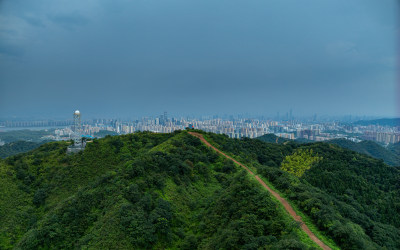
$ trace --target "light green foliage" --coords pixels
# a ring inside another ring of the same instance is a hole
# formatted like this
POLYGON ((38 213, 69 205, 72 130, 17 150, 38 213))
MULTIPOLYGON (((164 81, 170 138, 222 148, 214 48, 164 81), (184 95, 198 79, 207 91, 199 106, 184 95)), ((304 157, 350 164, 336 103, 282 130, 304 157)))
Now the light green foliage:
POLYGON ((300 150, 296 150, 292 155, 287 155, 281 164, 281 169, 298 177, 301 177, 304 173, 307 170, 311 168, 313 164, 318 163, 323 158, 316 155, 314 157, 312 149, 298 149, 300 150))

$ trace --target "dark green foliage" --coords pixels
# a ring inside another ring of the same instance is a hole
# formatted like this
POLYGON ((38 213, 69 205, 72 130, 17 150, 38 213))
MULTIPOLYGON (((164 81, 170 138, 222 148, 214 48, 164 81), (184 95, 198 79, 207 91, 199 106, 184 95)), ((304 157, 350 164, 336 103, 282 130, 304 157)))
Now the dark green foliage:
POLYGON ((32 142, 22 141, 18 141, 16 142, 11 142, 6 144, 2 146, 0 146, 0 158, 4 158, 15 155, 21 153, 27 152, 40 146, 41 144, 42 143, 32 142))
MULTIPOLYGON (((399 156, 400 154, 400 142, 399 142, 389 145, 388 149, 395 154, 399 156)), ((400 165, 400 164, 398 165, 399 167, 400 165)))
MULTIPOLYGON (((205 146, 197 139, 184 132, 178 132, 171 134, 155 134, 146 132, 122 136, 107 137, 88 143, 84 151, 69 156, 65 152, 68 144, 64 142, 56 142, 43 145, 29 153, 10 157, 0 163, 0 248, 35 249, 145 249, 154 248, 190 249, 203 248, 235 249, 280 248, 289 247, 293 249, 309 249, 309 243, 304 243, 299 235, 299 228, 267 193, 258 185, 250 181, 247 175, 232 163, 205 146)), ((291 151, 290 146, 284 150, 291 151)))
POLYGON ((242 172, 227 180, 228 183, 227 188, 214 195, 213 199, 206 203, 206 208, 199 217, 204 221, 199 228, 195 228, 195 232, 205 234, 205 238, 200 242, 200 248, 209 249, 236 249, 240 248, 249 249, 256 249, 262 247, 271 246, 290 239, 303 249, 308 249, 308 247, 300 242, 296 234, 289 234, 284 237, 282 235, 287 234, 299 226, 293 222, 290 222, 281 216, 281 211, 276 210, 275 204, 255 183, 250 183, 244 172, 242 172), (282 231, 283 227, 287 229, 282 231))
POLYGON ((38 207, 44 204, 45 200, 46 199, 48 195, 47 193, 47 189, 43 188, 41 188, 36 191, 33 197, 33 199, 32 203, 36 206, 38 207))
POLYGON ((287 139, 284 138, 280 137, 279 137, 273 134, 266 134, 257 138, 258 139, 264 142, 271 143, 281 143, 286 142, 291 140, 287 139))
POLYGON ((285 145, 279 144, 264 143, 258 140, 235 140, 222 136, 206 134, 219 147, 232 155, 237 155, 238 159, 256 168, 258 173, 263 176, 290 199, 295 205, 310 217, 318 228, 334 239, 341 248, 348 249, 378 249, 384 247, 388 249, 400 249, 400 172, 398 168, 388 166, 381 160, 377 160, 365 155, 324 143, 295 144, 290 142, 285 145), (323 159, 309 169, 300 178, 279 169, 285 156, 294 154, 294 149, 301 150, 311 150, 323 159))
POLYGON ((362 141, 358 143, 353 142, 345 139, 337 139, 328 141, 328 143, 335 144, 341 147, 349 149, 355 151, 359 153, 365 154, 375 158, 384 160, 388 164, 394 166, 400 166, 400 150, 395 151, 396 145, 391 146, 387 149, 376 143, 372 141, 362 141))
POLYGON ((289 142, 284 144, 279 144, 265 143, 261 141, 247 138, 237 139, 229 139, 228 136, 223 135, 219 135, 208 133, 207 135, 211 141, 214 141, 216 145, 218 145, 221 150, 228 152, 234 155, 247 162, 250 162, 256 160, 260 160, 260 164, 271 166, 279 166, 285 156, 292 152, 295 147, 297 147, 297 144, 293 142, 289 142))

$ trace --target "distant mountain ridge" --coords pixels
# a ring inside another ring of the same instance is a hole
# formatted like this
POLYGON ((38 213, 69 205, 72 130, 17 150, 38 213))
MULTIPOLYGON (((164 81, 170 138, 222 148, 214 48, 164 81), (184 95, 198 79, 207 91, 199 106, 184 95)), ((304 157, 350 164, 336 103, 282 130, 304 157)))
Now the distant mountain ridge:
POLYGON ((394 153, 398 155, 400 155, 400 142, 396 143, 395 143, 388 146, 388 149, 394 153))
POLYGON ((258 139, 265 142, 270 143, 281 143, 289 141, 292 141, 290 140, 285 138, 279 137, 274 134, 270 133, 271 134, 266 134, 262 136, 256 138, 258 139))
MULTIPOLYGON (((356 152, 368 155, 377 159, 381 159, 389 165, 394 166, 400 166, 400 143, 393 144, 387 148, 385 148, 377 143, 372 141, 362 141, 358 143, 345 139, 334 139, 332 140, 324 141, 324 143, 333 144, 340 146, 340 147, 352 150, 356 152)), ((273 134, 267 134, 257 138, 259 140, 269 143, 283 143, 291 141, 297 143, 317 143, 317 142, 304 139, 292 140, 287 139, 278 137, 273 134)))
POLYGON ((38 147, 45 142, 39 143, 39 142, 19 141, 15 141, 17 142, 13 142, 7 143, 2 146, 0 146, 0 158, 4 158, 15 155, 21 153, 27 152, 34 149, 38 147))
POLYGON ((336 139, 332 140, 326 141, 326 143, 335 144, 341 147, 355 151, 361 153, 368 155, 377 159, 382 159, 386 163, 393 166, 400 166, 400 154, 396 152, 395 146, 392 146, 393 150, 388 149, 372 141, 367 141, 367 140, 356 143, 346 139, 336 139))
POLYGON ((391 126, 393 127, 400 126, 400 118, 381 118, 383 119, 367 120, 362 120, 354 122, 353 124, 357 125, 361 125, 365 126, 372 125, 391 126))

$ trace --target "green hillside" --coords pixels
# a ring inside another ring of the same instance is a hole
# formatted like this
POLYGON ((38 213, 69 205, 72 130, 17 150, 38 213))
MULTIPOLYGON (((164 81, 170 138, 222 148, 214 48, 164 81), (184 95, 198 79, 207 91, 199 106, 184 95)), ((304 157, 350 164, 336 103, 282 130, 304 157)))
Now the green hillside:
MULTIPOLYGON (((391 144, 388 148, 388 150, 389 150, 395 154, 400 155, 400 142, 396 142, 398 143, 391 144)), ((398 165, 399 167, 400 165, 400 164, 398 165)))
POLYGON ((5 158, 9 156, 15 155, 21 153, 29 151, 38 147, 43 143, 34 142, 20 141, 15 141, 17 142, 13 142, 7 143, 2 146, 0 146, 0 158, 5 158))
POLYGON ((262 142, 273 143, 284 143, 290 141, 294 141, 298 143, 308 143, 313 141, 307 139, 301 138, 300 138, 293 140, 276 136, 275 134, 266 134, 264 135, 256 138, 259 140, 264 141, 262 142))
MULTIPOLYGON (((387 149, 377 143, 372 141, 362 141, 358 143, 353 142, 349 140, 343 139, 334 139, 332 140, 326 141, 326 143, 338 145, 338 146, 355 151, 359 153, 365 154, 374 158, 384 160, 385 163, 392 166, 400 166, 400 143, 390 145, 387 149)), ((273 134, 267 134, 257 138, 259 140, 269 143, 286 143, 291 140, 287 139, 278 137, 273 134)), ((297 139, 291 142, 301 143, 313 143, 315 142, 304 139, 297 139)))
MULTIPOLYGON (((67 142, 53 142, 45 144, 28 153, 16 155, 0 161, 0 249, 69 249, 73 248, 96 249, 306 249, 318 248, 299 227, 274 198, 240 168, 205 146, 196 138, 183 131, 170 134, 139 133, 121 136, 108 136, 89 143, 84 151, 73 155, 66 155, 67 142)), ((226 136, 209 133, 203 133, 209 142, 248 166, 285 197, 303 217, 309 227, 320 236, 343 249, 400 249, 400 172, 397 168, 388 166, 382 161, 327 143, 298 144, 290 141, 283 144, 267 143, 254 139, 230 139, 226 136)))
POLYGON ((273 134, 266 134, 257 138, 258 139, 265 142, 272 143, 283 143, 287 141, 291 141, 288 139, 282 138, 277 136, 273 134))
POLYGON ((362 141, 358 143, 353 142, 345 139, 336 139, 334 140, 327 141, 327 143, 335 144, 341 147, 345 148, 364 154, 368 155, 375 158, 384 160, 388 164, 394 166, 400 166, 400 150, 396 149, 396 144, 387 149, 376 143, 372 141, 362 141))
POLYGON ((67 142, 50 142, 28 153, 16 155, 0 161, 0 249, 149 249, 256 249, 260 248, 275 249, 308 249, 316 247, 313 243, 277 202, 242 170, 204 145, 197 139, 184 132, 169 134, 138 133, 131 135, 107 137, 89 143, 84 151, 73 155, 66 155, 67 142))
POLYGON ((308 216, 318 229, 333 239, 342 249, 400 249, 400 172, 397 168, 386 165, 382 160, 377 160, 366 155, 357 153, 331 144, 323 143, 298 144, 294 142, 290 142, 283 144, 274 144, 246 138, 240 140, 236 139, 230 139, 226 136, 207 134, 208 140, 225 152, 256 170, 265 180, 269 182, 296 207, 308 216))

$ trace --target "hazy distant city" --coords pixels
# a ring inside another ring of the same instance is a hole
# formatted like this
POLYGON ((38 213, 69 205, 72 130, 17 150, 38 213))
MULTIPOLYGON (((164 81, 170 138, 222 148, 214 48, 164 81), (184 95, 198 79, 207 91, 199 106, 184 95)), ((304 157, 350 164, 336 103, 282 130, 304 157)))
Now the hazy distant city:
MULTIPOLYGON (((131 120, 109 119, 83 119, 81 132, 83 137, 93 138, 96 137, 103 137, 107 135, 114 135, 134 133, 140 131, 149 131, 157 133, 168 133, 189 128, 198 129, 219 134, 226 134, 231 138, 235 138, 239 139, 244 137, 253 138, 259 137, 268 134, 274 134, 279 137, 292 140, 311 141, 323 141, 340 138, 344 138, 356 142, 364 140, 371 140, 386 145, 400 141, 400 127, 398 123, 389 124, 381 123, 370 124, 365 120, 358 120, 362 117, 345 117, 341 120, 318 119, 317 115, 304 119, 295 118, 291 111, 282 116, 278 113, 275 118, 247 118, 243 116, 218 116, 195 118, 169 116, 167 111, 156 117, 143 117, 139 119, 131 120)), ((50 140, 69 140, 73 138, 73 121, 71 119, 57 121, 51 120, 26 121, 22 120, 6 120, 0 121, 0 131, 20 129, 53 129, 54 133, 50 135, 46 135, 43 139, 50 140)), ((0 145, 5 143, 0 141, 0 145)))

